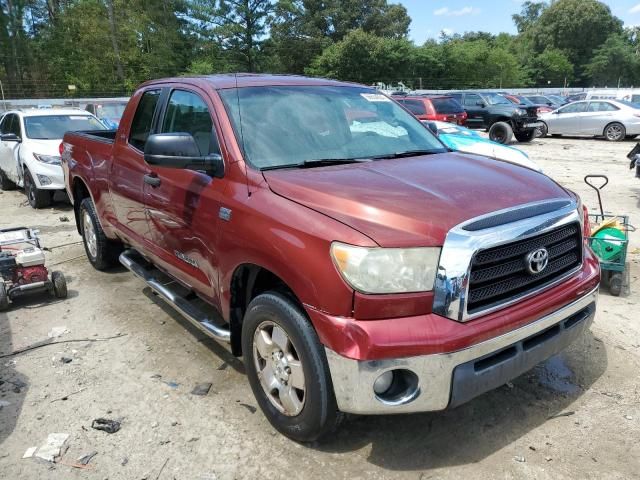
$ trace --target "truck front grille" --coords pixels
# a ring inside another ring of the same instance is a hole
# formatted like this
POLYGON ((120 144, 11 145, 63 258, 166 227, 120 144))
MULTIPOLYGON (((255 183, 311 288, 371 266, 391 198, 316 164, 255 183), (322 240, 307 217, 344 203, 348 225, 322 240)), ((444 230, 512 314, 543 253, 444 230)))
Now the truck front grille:
POLYGON ((471 314, 512 300, 543 287, 581 264, 582 254, 581 226, 577 223, 573 223, 540 235, 511 243, 479 251, 474 257, 471 264, 468 294, 467 313, 471 314), (543 247, 548 251, 548 265, 539 273, 531 274, 527 268, 527 254, 543 247))

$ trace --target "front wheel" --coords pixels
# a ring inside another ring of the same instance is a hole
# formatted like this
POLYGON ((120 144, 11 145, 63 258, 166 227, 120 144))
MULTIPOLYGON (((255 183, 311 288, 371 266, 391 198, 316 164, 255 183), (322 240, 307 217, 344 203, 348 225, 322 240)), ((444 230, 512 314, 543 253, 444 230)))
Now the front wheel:
POLYGON ((617 122, 613 122, 605 127, 603 134, 608 141, 619 141, 624 140, 626 134, 626 130, 623 124, 617 122))
POLYGON ((532 130, 527 130, 519 132, 517 132, 514 134, 516 138, 519 142, 529 142, 533 140, 535 138, 536 134, 536 129, 530 129, 532 130))
POLYGON ((548 132, 548 126, 545 124, 547 123, 542 122, 542 125, 536 129, 537 136, 540 138, 543 138, 547 136, 548 132))
POLYGON ((4 281, 0 277, 0 311, 4 311, 8 309, 9 305, 9 299, 4 281))
POLYGON ((29 170, 25 169, 24 176, 24 187, 30 206, 35 209, 47 208, 51 203, 52 199, 51 192, 47 190, 38 189, 29 170))
POLYGON ((512 141, 513 133, 512 126, 505 122, 496 122, 490 127, 489 132, 489 137, 492 141, 503 144, 508 144, 512 141))
POLYGON ((288 297, 276 292, 268 292, 258 296, 250 303, 242 325, 242 347, 248 379, 255 397, 263 413, 274 428, 291 439, 302 442, 314 441, 331 432, 337 425, 342 415, 338 411, 326 356, 315 331, 303 312, 288 297))
POLYGON ((122 245, 118 242, 113 241, 107 238, 101 226, 98 218, 91 198, 87 197, 82 200, 79 209, 80 228, 83 239, 86 254, 91 264, 98 270, 105 270, 117 264, 119 255, 122 250, 122 245))

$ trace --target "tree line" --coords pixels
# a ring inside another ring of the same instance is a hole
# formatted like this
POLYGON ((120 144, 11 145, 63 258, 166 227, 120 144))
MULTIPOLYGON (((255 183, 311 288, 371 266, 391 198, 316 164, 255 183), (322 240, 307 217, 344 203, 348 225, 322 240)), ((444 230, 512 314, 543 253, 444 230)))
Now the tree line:
POLYGON ((524 1, 520 14, 512 15, 518 34, 492 34, 481 31, 450 35, 443 33, 419 46, 409 39, 410 18, 404 6, 383 0, 0 0, 0 77, 6 98, 121 95, 130 93, 141 81, 165 76, 239 71, 286 73, 325 76, 370 84, 402 82, 410 88, 502 88, 536 86, 631 86, 640 84, 640 28, 626 28, 604 3, 594 0, 557 0, 549 2, 524 1))

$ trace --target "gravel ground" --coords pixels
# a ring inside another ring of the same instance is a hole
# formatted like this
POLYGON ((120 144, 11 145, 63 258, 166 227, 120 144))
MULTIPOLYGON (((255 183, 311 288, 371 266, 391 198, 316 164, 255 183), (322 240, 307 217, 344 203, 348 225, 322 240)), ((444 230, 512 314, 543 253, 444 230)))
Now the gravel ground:
MULTIPOLYGON (((7 479, 171 479, 284 478, 521 478, 557 479, 568 478, 640 479, 640 397, 639 388, 640 346, 639 289, 640 232, 631 235, 628 287, 621 297, 612 297, 603 287, 597 317, 590 332, 564 352, 510 383, 452 411, 398 416, 348 418, 339 432, 325 444, 299 445, 276 433, 259 411, 239 362, 155 299, 139 280, 120 268, 104 274, 89 267, 68 205, 59 201, 53 208, 34 212, 20 191, 0 194, 0 226, 28 225, 40 229, 45 246, 53 247, 47 261, 68 275, 70 295, 64 302, 38 296, 16 302, 8 313, 0 313, 0 397, 0 475, 7 479), (22 456, 29 447, 44 445, 49 433, 67 433, 66 451, 57 464, 22 456), (47 338, 53 326, 69 330, 55 341, 82 340, 49 346, 6 358, 6 354, 47 338), (91 429, 92 420, 100 416, 122 421, 121 430, 112 434, 91 429), (70 467, 81 455, 98 452, 85 469, 70 467), (213 384, 207 396, 190 394, 196 383, 213 384)), ((581 194, 587 206, 596 207, 595 193, 581 182, 586 173, 605 173, 612 181, 604 192, 605 209, 631 216, 631 222, 640 225, 640 181, 628 170, 625 155, 634 142, 613 143, 588 139, 548 138, 521 147, 552 177, 581 194)))

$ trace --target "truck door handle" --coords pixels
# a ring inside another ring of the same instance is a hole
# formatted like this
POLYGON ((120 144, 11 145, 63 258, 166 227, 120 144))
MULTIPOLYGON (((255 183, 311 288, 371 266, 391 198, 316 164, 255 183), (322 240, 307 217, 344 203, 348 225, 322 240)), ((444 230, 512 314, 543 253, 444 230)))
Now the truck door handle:
POLYGON ((150 185, 155 188, 156 187, 160 186, 161 182, 160 178, 154 173, 150 174, 145 174, 143 178, 145 183, 150 185))

